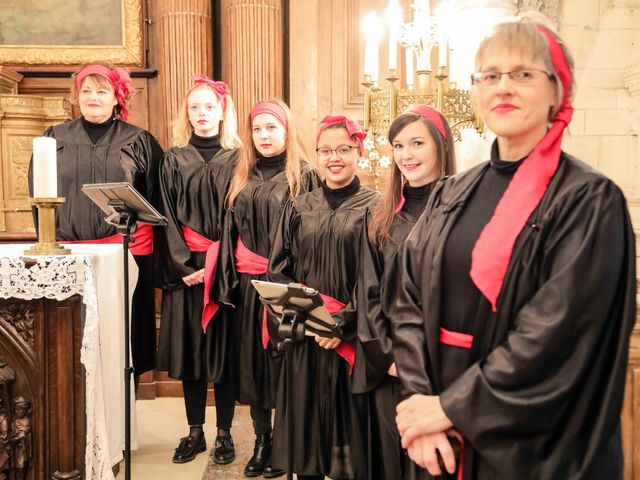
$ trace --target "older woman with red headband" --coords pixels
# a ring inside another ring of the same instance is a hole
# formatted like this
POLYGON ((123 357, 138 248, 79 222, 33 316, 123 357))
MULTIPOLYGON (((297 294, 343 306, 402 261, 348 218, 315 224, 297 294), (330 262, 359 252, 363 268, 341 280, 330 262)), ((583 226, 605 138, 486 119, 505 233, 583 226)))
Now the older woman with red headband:
POLYGON ((586 479, 623 478, 620 421, 630 334, 635 322, 636 287, 634 237, 624 196, 618 187, 600 173, 561 150, 562 133, 571 119, 572 59, 558 36, 541 18, 524 16, 501 24, 481 43, 476 58, 477 72, 472 76, 479 113, 486 124, 497 136, 490 161, 442 182, 435 190, 423 215, 409 236, 391 272, 383 301, 393 322, 394 356, 407 399, 397 407, 397 426, 410 457, 433 476, 447 473, 464 479, 586 479))
MULTIPOLYGON (((57 139, 58 179, 58 194, 67 201, 59 206, 56 217, 56 238, 65 242, 102 243, 121 243, 122 239, 114 227, 104 221, 104 214, 80 189, 86 183, 129 182, 147 199, 156 205, 158 185, 158 166, 163 154, 162 148, 150 133, 127 122, 128 114, 127 100, 135 91, 129 74, 122 67, 110 68, 96 63, 83 68, 75 75, 72 94, 80 109, 82 117, 47 129, 45 135, 57 139)), ((131 335, 132 362, 136 378, 143 373, 154 368, 156 347, 154 284, 152 272, 153 230, 149 225, 140 225, 133 235, 135 239, 130 248, 139 267, 139 275, 132 302, 131 335)))
POLYGON ((211 458, 218 464, 226 464, 235 460, 235 448, 230 434, 235 404, 233 377, 227 369, 226 359, 231 349, 226 311, 222 311, 213 319, 213 308, 208 295, 217 257, 225 209, 225 199, 241 143, 238 133, 236 116, 230 90, 226 83, 211 80, 204 75, 195 75, 173 126, 173 147, 165 153, 160 169, 161 203, 169 224, 157 234, 159 284, 163 289, 161 323, 158 354, 158 369, 168 371, 169 377, 182 380, 189 434, 182 438, 173 456, 173 463, 183 463, 193 460, 198 453, 206 450, 204 425, 208 381, 213 382, 216 403, 217 435, 211 458))
POLYGON ((321 292, 325 306, 338 325, 335 335, 326 336, 316 335, 294 343, 287 367, 295 372, 294 398, 287 398, 285 383, 280 381, 274 437, 274 464, 284 468, 289 454, 293 470, 301 480, 315 480, 328 476, 334 479, 367 479, 367 471, 364 460, 367 447, 361 440, 362 432, 358 422, 365 404, 363 399, 351 395, 350 377, 355 355, 356 316, 355 289, 358 277, 363 222, 368 208, 376 201, 377 193, 362 186, 356 174, 356 165, 362 151, 363 131, 359 124, 343 116, 328 116, 321 123, 317 138, 317 152, 320 172, 325 178, 322 187, 291 200, 286 205, 277 230, 269 263, 269 279, 279 283, 300 282, 321 292), (298 419, 289 444, 294 446, 294 450, 287 451, 287 418, 298 419), (290 417, 286 413, 286 409, 293 409, 290 417))

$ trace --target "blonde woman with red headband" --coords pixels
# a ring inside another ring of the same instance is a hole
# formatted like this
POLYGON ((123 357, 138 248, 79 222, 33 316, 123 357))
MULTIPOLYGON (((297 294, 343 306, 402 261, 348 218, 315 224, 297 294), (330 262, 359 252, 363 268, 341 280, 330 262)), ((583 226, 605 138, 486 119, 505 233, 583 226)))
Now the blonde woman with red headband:
MULTIPOLYGON (((157 204, 158 180, 158 166, 163 154, 162 148, 150 133, 128 122, 128 100, 135 90, 128 72, 120 67, 111 68, 98 64, 92 64, 81 69, 74 77, 72 97, 79 107, 82 117, 48 128, 44 135, 57 139, 58 194, 67 201, 59 206, 56 215, 56 239, 65 242, 100 243, 121 243, 122 239, 114 227, 104 221, 104 213, 80 189, 86 183, 129 182, 153 204, 157 204)), ((154 282, 152 269, 153 231, 149 225, 141 225, 132 236, 136 240, 130 247, 140 271, 132 302, 131 333, 132 362, 136 379, 143 373, 154 368, 156 347, 154 282)))
POLYGON ((161 203, 169 224, 157 234, 159 284, 163 289, 161 323, 158 354, 158 369, 168 371, 169 377, 182 380, 189 434, 181 439, 173 455, 173 463, 184 463, 193 460, 197 454, 206 450, 204 426, 208 381, 213 382, 216 403, 217 433, 211 459, 217 464, 227 464, 235 460, 235 449, 230 432, 233 418, 235 401, 233 377, 226 367, 230 348, 227 312, 223 309, 214 317, 208 294, 217 258, 225 209, 225 200, 241 142, 238 135, 236 113, 228 85, 200 74, 192 77, 193 84, 186 94, 183 104, 173 125, 173 147, 166 152, 160 168, 161 203))
POLYGON ((623 193, 612 181, 584 163, 561 150, 562 135, 572 116, 573 61, 559 36, 539 17, 523 16, 496 26, 477 51, 473 87, 480 116, 497 137, 492 149, 491 160, 442 182, 435 190, 426 209, 407 240, 389 274, 383 304, 392 321, 393 353, 406 398, 398 405, 396 418, 403 445, 419 468, 417 477, 445 474, 461 479, 621 479, 623 475, 620 423, 630 334, 635 322, 636 286, 634 237, 623 193))
POLYGON ((268 340, 266 316, 251 279, 265 280, 268 260, 276 226, 284 205, 288 199, 308 191, 318 185, 319 177, 313 168, 291 111, 281 100, 273 99, 258 103, 251 109, 244 133, 242 147, 227 198, 227 212, 221 245, 220 263, 212 295, 217 304, 223 303, 233 305, 231 320, 234 327, 232 362, 236 385, 236 398, 240 403, 249 405, 256 439, 253 454, 244 468, 244 475, 250 477, 264 476, 271 479, 285 473, 268 465, 271 452, 272 438, 271 414, 276 402, 274 395, 280 372, 281 355, 268 340))
POLYGON ((405 461, 401 451, 399 434, 395 422, 395 409, 399 399, 400 384, 393 358, 390 320, 380 306, 380 294, 385 275, 398 249, 422 213, 430 194, 440 178, 455 173, 455 155, 452 134, 447 121, 441 113, 428 105, 415 105, 397 117, 390 126, 388 138, 392 149, 394 161, 390 169, 388 186, 365 223, 366 235, 362 236, 362 263, 358 286, 358 327, 352 392, 358 394, 369 393, 368 427, 371 449, 369 461, 369 479, 401 479, 405 461))

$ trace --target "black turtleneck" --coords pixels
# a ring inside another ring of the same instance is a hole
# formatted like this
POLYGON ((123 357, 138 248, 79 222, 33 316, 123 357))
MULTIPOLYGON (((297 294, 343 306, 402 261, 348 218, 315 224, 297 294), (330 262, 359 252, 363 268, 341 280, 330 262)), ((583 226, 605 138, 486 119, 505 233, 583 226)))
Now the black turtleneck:
POLYGON ((219 141, 219 135, 215 135, 210 137, 202 137, 194 133, 192 133, 189 143, 194 146, 205 161, 209 162, 221 148, 219 141))
POLYGON ((258 167, 262 175, 264 182, 269 180, 283 170, 284 170, 286 163, 286 150, 278 155, 271 157, 265 157, 259 154, 258 153, 257 162, 258 167))
POLYGON ((86 118, 82 117, 82 125, 84 129, 91 141, 95 145, 111 127, 114 123, 117 117, 113 116, 104 122, 100 123, 89 122, 86 118))
POLYGON ((345 200, 357 191, 360 186, 360 181, 358 176, 355 176, 351 183, 343 187, 333 189, 327 186, 326 180, 323 180, 322 185, 325 197, 332 209, 338 208, 344 200, 345 200))
POLYGON ((403 209, 409 212, 416 219, 420 216, 426 205, 428 199, 436 182, 435 181, 419 187, 411 187, 408 183, 404 186, 403 193, 405 200, 403 207, 403 209))

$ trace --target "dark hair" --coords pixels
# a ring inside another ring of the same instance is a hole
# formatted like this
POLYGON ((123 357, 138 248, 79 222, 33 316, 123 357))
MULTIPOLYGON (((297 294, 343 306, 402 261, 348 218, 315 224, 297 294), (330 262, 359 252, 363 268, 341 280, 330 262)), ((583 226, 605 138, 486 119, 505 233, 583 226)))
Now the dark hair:
MULTIPOLYGON (((408 112, 400 115, 393 121, 389 129, 389 143, 392 144, 397 135, 407 126, 415 122, 422 122, 427 128, 436 145, 437 158, 439 171, 437 176, 440 178, 446 175, 451 175, 456 173, 454 144, 452 134, 448 123, 445 117, 441 115, 446 134, 446 139, 433 123, 417 113, 408 112)), ((390 239, 390 230, 402 192, 402 175, 396 163, 392 161, 387 188, 375 209, 368 233, 370 241, 380 246, 386 241, 390 239)))

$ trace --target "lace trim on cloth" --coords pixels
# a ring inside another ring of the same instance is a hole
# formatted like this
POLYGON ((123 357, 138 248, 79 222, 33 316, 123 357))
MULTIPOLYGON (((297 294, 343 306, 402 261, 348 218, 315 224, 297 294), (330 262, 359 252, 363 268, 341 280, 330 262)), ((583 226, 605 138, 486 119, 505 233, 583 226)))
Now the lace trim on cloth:
POLYGON ((110 463, 105 414, 99 346, 100 345, 97 295, 91 257, 83 255, 70 255, 68 256, 49 256, 33 257, 36 264, 28 268, 20 257, 0 257, 0 298, 15 298, 27 300, 45 298, 61 301, 77 294, 82 296, 85 307, 85 324, 81 350, 81 360, 86 372, 86 444, 85 465, 86 479, 99 479, 114 480, 110 463))

